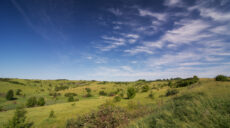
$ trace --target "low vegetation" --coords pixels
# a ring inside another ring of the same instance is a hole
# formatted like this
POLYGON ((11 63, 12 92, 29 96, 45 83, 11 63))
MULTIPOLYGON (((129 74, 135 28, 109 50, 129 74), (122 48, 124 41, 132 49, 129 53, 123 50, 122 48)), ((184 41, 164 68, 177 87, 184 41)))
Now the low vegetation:
POLYGON ((42 128, 47 127, 64 127, 73 128, 88 127, 113 128, 118 127, 123 128, 176 127, 215 127, 220 128, 225 127, 229 127, 229 116, 230 82, 221 76, 220 81, 218 76, 213 79, 206 79, 195 77, 185 79, 177 78, 166 79, 155 81, 138 80, 134 82, 84 81, 56 80, 35 80, 13 79, 0 79, 0 127, 15 127, 17 126, 42 128), (20 108, 23 105, 28 108, 20 108))

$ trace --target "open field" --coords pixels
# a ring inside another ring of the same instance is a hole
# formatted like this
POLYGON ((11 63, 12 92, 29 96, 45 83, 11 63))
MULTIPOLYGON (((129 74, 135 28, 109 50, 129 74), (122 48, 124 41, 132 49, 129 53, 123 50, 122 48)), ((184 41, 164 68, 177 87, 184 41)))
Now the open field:
MULTIPOLYGON (((128 126, 134 128, 141 127, 151 127, 149 125, 153 118, 159 118, 165 125, 156 125, 159 126, 165 126, 169 123, 159 116, 166 114, 169 119, 174 117, 173 115, 174 109, 171 105, 175 102, 175 98, 178 98, 188 95, 192 97, 198 97, 205 101, 208 100, 219 103, 222 101, 223 104, 227 102, 230 97, 230 82, 218 82, 213 79, 203 78, 198 82, 185 87, 173 87, 168 85, 169 81, 166 80, 162 81, 147 81, 125 82, 111 82, 89 81, 80 81, 58 80, 34 80, 12 79, 0 79, 0 105, 2 109, 0 113, 0 127, 4 127, 14 114, 16 107, 26 103, 29 98, 33 96, 38 97, 44 97, 46 102, 44 106, 38 106, 26 108, 27 114, 27 120, 34 122, 33 127, 39 128, 50 127, 60 128, 65 127, 68 119, 76 118, 93 111, 97 111, 99 106, 108 102, 112 102, 113 105, 123 108, 131 115, 128 126), (21 89, 22 91, 20 95, 15 95, 15 100, 6 100, 5 95, 9 89, 13 89, 15 93, 17 89, 21 89), (127 99, 126 89, 132 87, 136 89, 136 96, 132 99, 127 99), (68 97, 65 96, 66 93, 75 93, 78 95, 73 97, 79 101, 68 102, 68 97), (165 95, 170 88, 174 88, 179 91, 177 94, 170 96, 165 95), (122 97, 120 102, 114 102, 114 97, 118 95, 122 97), (87 97, 86 87, 91 89, 91 96, 87 97), (49 118, 50 111, 54 110, 55 118, 49 118), (150 88, 144 93, 142 87, 147 85, 150 88), (98 93, 101 91, 107 92, 103 96, 98 93), (152 98, 149 97, 150 91, 154 94, 152 98), (67 88, 59 89, 56 87, 69 87, 67 88), (58 95, 50 95, 54 93, 61 93, 58 95), (139 109, 134 107, 140 105, 139 109), (143 107, 146 110, 139 110, 143 107), (144 115, 137 113, 142 113, 143 111, 144 115), (150 111, 145 113, 148 109, 150 111), (156 115, 156 111, 158 111, 156 115)), ((186 127, 191 126, 195 127, 200 125, 193 125, 197 122, 183 122, 179 118, 176 120, 175 126, 182 126, 186 127)), ((200 100, 194 100, 194 104, 197 105, 200 111, 204 110, 200 100)), ((226 121, 230 121, 229 112, 225 119, 226 121)), ((173 84, 178 80, 171 80, 173 84)), ((126 125, 121 124, 120 127, 126 127, 126 125)), ((185 100, 182 97, 181 101, 185 100)), ((193 115, 195 119, 196 115, 193 115)), ((188 108, 189 110, 193 108, 188 108)))

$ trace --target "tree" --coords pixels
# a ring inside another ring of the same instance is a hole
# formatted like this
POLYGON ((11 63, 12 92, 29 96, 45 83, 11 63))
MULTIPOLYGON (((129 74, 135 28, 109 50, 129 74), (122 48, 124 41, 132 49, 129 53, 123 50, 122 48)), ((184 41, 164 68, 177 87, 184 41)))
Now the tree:
POLYGON ((30 97, 27 101, 26 105, 28 106, 26 107, 33 107, 37 105, 37 98, 35 97, 30 97))
POLYGON ((131 87, 127 89, 127 95, 128 99, 131 99, 135 97, 136 93, 134 88, 132 87, 131 87))
POLYGON ((25 111, 24 107, 20 107, 16 108, 16 110, 12 119, 13 120, 9 120, 8 125, 7 123, 6 128, 28 128, 32 127, 33 123, 34 122, 27 122, 26 119, 26 109, 25 111))
POLYGON ((217 75, 215 79, 217 81, 227 81, 228 80, 227 76, 221 75, 217 75))
POLYGON ((45 104, 45 99, 42 97, 40 97, 37 102, 37 105, 40 106, 44 106, 45 104))
POLYGON ((6 95, 6 99, 9 100, 13 100, 14 98, 14 93, 12 89, 8 91, 6 95))

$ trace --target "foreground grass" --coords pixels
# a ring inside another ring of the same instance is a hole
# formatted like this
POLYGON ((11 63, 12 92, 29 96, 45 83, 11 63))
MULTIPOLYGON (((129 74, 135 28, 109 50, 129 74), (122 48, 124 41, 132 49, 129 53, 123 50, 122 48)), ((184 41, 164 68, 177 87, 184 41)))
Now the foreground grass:
POLYGON ((138 119, 130 123, 129 128, 161 128, 165 127, 186 128, 206 128, 204 127, 213 128, 226 128, 230 127, 230 82, 217 82, 211 81, 207 82, 203 81, 203 84, 198 85, 189 87, 183 91, 180 95, 174 97, 163 105, 159 107, 155 107, 154 113, 143 118, 138 119))

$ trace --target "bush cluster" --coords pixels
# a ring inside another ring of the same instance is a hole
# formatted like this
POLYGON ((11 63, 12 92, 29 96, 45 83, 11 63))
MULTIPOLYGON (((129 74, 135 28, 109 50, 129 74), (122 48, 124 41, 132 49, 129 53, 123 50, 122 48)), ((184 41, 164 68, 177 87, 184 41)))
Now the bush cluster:
POLYGON ((57 86, 55 87, 55 91, 59 91, 64 90, 70 88, 67 86, 60 85, 62 86, 57 86))
POLYGON ((65 93, 64 97, 65 96, 66 97, 77 96, 77 94, 75 93, 65 93))
POLYGON ((29 107, 42 106, 46 105, 45 104, 45 99, 42 97, 40 97, 37 101, 37 98, 35 97, 30 97, 27 101, 26 106, 29 107))
POLYGON ((67 121, 66 128, 89 128, 87 127, 96 128, 115 128, 119 126, 119 125, 124 123, 128 123, 128 115, 126 111, 119 107, 112 106, 108 105, 103 105, 99 107, 99 111, 91 113, 91 114, 86 115, 79 117, 75 120, 76 119, 72 119, 67 121))
POLYGON ((223 75, 217 75, 215 78, 216 81, 227 81, 228 79, 228 77, 223 75))
POLYGON ((105 91, 101 90, 100 92, 99 90, 99 95, 104 96, 108 95, 107 94, 105 91))
POLYGON ((142 88, 142 92, 148 92, 149 90, 149 86, 148 85, 144 85, 142 88))
POLYGON ((199 81, 199 78, 196 76, 192 77, 194 78, 190 78, 179 80, 176 84, 177 87, 184 87, 195 83, 199 81))
POLYGON ((175 89, 169 89, 166 94, 166 96, 169 96, 174 95, 178 93, 179 93, 179 91, 175 89))

